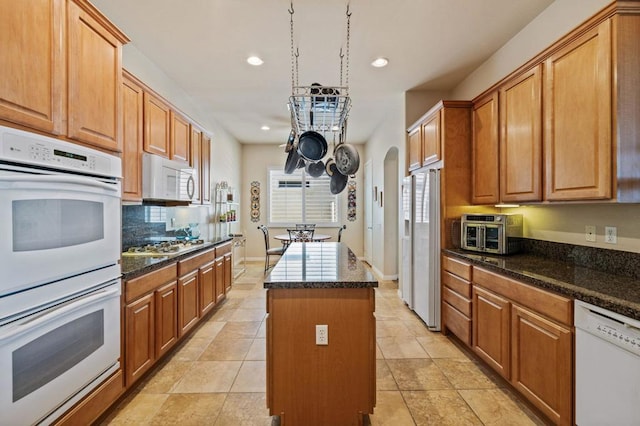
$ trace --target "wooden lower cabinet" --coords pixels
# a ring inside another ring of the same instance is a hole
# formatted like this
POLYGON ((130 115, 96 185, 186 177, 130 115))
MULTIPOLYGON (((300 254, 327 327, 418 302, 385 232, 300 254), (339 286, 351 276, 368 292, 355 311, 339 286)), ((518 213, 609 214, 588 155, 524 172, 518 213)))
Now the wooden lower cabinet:
POLYGON ((223 279, 225 290, 225 294, 231 290, 232 282, 232 271, 233 267, 232 256, 231 252, 224 255, 223 279))
POLYGON ((224 270, 224 256, 220 256, 215 259, 214 271, 215 277, 215 291, 216 301, 220 301, 224 299, 225 295, 224 270))
POLYGON ((574 363, 573 340, 573 301, 568 298, 534 287, 481 268, 473 267, 473 349, 477 355, 512 384, 517 390, 556 425, 573 425, 573 377, 574 363))
POLYGON ((132 303, 126 305, 125 310, 125 328, 126 332, 125 341, 125 367, 126 381, 127 385, 132 384, 152 366, 156 359, 155 352, 155 311, 154 294, 150 293, 132 303))
POLYGON ((160 357, 170 349, 171 349, 178 339, 177 326, 178 294, 176 281, 173 281, 168 284, 158 289, 154 293, 156 314, 155 319, 156 332, 155 335, 155 349, 156 357, 160 357))
POLYGON ((200 303, 200 312, 201 316, 204 315, 214 308, 217 303, 215 281, 215 259, 199 268, 199 281, 200 303))
POLYGON ((572 404, 572 384, 573 380, 572 369, 572 333, 570 329, 547 320, 528 309, 513 305, 511 313, 512 321, 511 331, 512 365, 511 381, 513 385, 546 415, 557 424, 571 424, 572 404))
POLYGON ((444 256, 442 259, 442 322, 444 335, 450 332, 455 335, 463 342, 469 346, 472 344, 472 302, 471 297, 472 293, 471 286, 471 265, 462 261, 444 256))
POLYGON ((375 297, 373 288, 286 288, 267 290, 267 299, 266 360, 267 364, 267 405, 271 415, 278 415, 282 425, 353 425, 362 424, 364 414, 373 413, 376 399, 376 382, 375 297), (316 345, 315 337, 317 324, 326 324, 328 328, 329 343, 325 346, 316 345))
POLYGON ((197 324, 200 312, 198 302, 198 270, 196 270, 182 276, 178 280, 178 318, 179 336, 182 336, 197 324))
POLYGON ((473 291, 473 305, 474 309, 473 322, 473 348, 476 353, 495 370, 508 380, 510 372, 509 346, 510 342, 509 330, 510 308, 510 302, 502 297, 474 286, 473 291))

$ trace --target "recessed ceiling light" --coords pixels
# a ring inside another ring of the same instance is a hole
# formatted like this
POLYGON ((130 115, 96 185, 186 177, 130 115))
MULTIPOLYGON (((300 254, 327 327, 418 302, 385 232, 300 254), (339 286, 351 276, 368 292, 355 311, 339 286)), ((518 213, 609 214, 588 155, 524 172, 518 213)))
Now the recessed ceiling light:
POLYGON ((266 130, 270 130, 270 127, 266 125, 263 125, 261 128, 261 130, 268 131, 266 130))
POLYGON ((256 56, 251 56, 247 58, 247 62, 251 65, 255 66, 259 66, 263 64, 264 62, 260 57, 256 56))
POLYGON ((374 67, 381 68, 379 67, 384 67, 389 64, 387 63, 389 62, 388 59, 381 57, 377 58, 370 64, 374 67))

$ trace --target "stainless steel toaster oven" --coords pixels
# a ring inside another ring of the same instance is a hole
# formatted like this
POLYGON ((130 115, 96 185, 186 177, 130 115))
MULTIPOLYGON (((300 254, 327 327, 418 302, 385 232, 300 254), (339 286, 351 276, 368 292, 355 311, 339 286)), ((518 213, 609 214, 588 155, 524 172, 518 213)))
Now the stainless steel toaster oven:
POLYGON ((494 254, 511 254, 520 251, 521 247, 521 240, 523 229, 523 219, 521 214, 463 214, 461 221, 461 246, 463 249, 494 254))

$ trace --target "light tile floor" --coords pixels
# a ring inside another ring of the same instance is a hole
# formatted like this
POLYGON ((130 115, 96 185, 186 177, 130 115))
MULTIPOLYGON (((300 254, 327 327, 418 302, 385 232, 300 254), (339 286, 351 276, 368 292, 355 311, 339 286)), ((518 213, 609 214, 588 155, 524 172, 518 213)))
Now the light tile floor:
MULTIPOLYGON (((104 425, 234 425, 267 425, 278 424, 269 416, 265 401, 265 291, 262 287, 262 262, 248 263, 247 271, 236 280, 225 302, 149 376, 140 383, 105 419, 104 425)), ((433 333, 404 305, 397 295, 397 282, 381 281, 376 292, 377 348, 377 402, 374 413, 369 419, 370 425, 543 425, 543 421, 534 415, 494 373, 482 366, 440 333, 433 333)))

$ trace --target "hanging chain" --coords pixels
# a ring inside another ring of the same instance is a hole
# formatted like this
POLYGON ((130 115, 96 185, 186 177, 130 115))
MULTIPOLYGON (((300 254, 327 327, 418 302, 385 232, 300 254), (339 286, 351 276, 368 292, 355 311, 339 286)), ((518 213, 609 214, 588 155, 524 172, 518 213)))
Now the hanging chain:
MULTIPOLYGON (((347 17, 347 29, 346 52, 346 73, 345 84, 348 89, 349 83, 349 67, 350 45, 350 20, 351 16, 350 7, 350 3, 347 3, 347 9, 346 13, 347 17)), ((342 81, 341 84, 342 86, 342 81)))
POLYGON ((297 84, 297 79, 298 61, 297 59, 299 55, 296 49, 294 52, 294 25, 293 16, 294 14, 293 1, 291 1, 291 5, 288 11, 290 14, 290 30, 291 52, 291 75, 292 95, 294 92, 294 88, 297 84))
POLYGON ((339 55, 340 59, 340 81, 339 86, 342 87, 343 85, 343 60, 344 56, 342 47, 341 46, 339 55))

